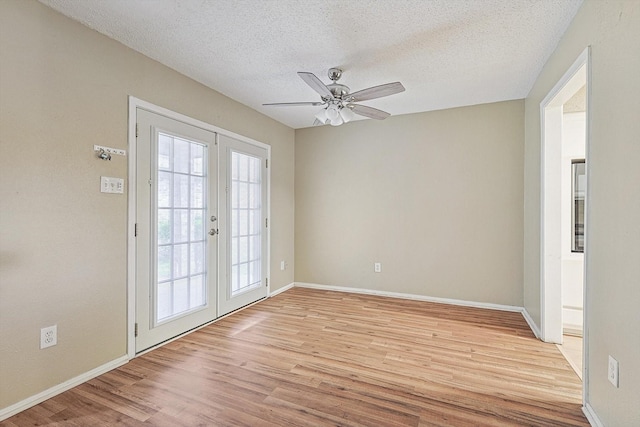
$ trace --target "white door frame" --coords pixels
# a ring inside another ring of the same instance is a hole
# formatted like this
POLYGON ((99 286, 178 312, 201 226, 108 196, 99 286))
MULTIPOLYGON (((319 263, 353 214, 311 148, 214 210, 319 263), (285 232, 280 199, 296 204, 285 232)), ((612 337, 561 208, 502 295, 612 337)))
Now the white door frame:
MULTIPOLYGON (((591 125, 591 56, 590 47, 587 47, 573 63, 540 104, 541 142, 541 210, 540 235, 540 281, 541 339, 546 342, 562 343, 562 310, 560 282, 561 269, 559 260, 555 260, 555 252, 560 255, 559 247, 554 249, 555 244, 559 244, 558 240, 559 227, 554 223, 559 223, 559 213, 551 207, 548 198, 555 195, 556 190, 559 194, 560 189, 554 189, 550 181, 553 173, 545 164, 554 149, 559 150, 553 144, 557 145, 562 136, 556 133, 562 130, 562 105, 586 82, 586 157, 587 165, 590 157, 591 125), (584 79, 573 78, 581 71, 585 72, 584 79)), ((585 227, 585 235, 583 313, 583 403, 587 403, 588 368, 588 324, 587 320, 588 294, 588 278, 586 273, 588 256, 588 234, 585 227)), ((590 209, 590 167, 587 166, 587 188, 585 214, 585 225, 590 209)))
MULTIPOLYGON (((135 182, 137 170, 136 165, 136 155, 137 143, 136 136, 137 108, 143 109, 197 127, 242 141, 263 148, 267 150, 267 159, 271 159, 271 146, 266 144, 226 130, 210 124, 153 104, 129 95, 129 105, 128 118, 129 122, 128 135, 128 148, 129 152, 128 165, 128 206, 127 271, 127 353, 129 360, 136 357, 135 344, 136 296, 136 241, 135 232, 136 210, 136 187, 135 182)), ((266 232, 267 244, 267 268, 266 277, 270 278, 270 226, 266 232)), ((267 185, 267 217, 270 217, 270 206, 271 186, 267 185)), ((270 174, 271 168, 267 168, 268 182, 270 182, 270 174)), ((266 293, 269 294, 269 286, 266 293)))

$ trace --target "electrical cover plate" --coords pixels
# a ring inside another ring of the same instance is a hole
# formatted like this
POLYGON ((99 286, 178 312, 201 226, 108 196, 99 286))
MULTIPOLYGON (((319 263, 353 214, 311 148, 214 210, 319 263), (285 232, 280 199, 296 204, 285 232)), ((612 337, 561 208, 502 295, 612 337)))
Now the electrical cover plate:
POLYGON ((111 177, 107 177, 101 176, 101 193, 116 193, 120 194, 124 193, 124 179, 111 177))
POLYGON ((619 365, 617 360, 610 355, 609 354, 608 363, 608 380, 614 387, 619 388, 619 365))
POLYGON ((40 349, 48 348, 57 344, 57 324, 49 327, 43 328, 41 329, 40 340, 40 349))

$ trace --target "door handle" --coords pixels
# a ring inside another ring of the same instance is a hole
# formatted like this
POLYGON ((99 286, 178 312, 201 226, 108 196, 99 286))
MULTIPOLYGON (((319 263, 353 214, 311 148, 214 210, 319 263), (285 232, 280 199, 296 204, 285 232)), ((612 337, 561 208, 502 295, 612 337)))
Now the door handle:
POLYGON ((213 228, 209 231, 209 235, 213 236, 219 233, 218 229, 213 229, 213 228))

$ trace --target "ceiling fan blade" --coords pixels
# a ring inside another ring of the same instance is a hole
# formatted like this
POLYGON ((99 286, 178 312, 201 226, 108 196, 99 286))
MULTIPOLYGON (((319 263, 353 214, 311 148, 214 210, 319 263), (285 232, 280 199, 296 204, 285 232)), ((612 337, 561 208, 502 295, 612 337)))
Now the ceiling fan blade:
POLYGON ((323 102, 290 102, 288 103, 269 103, 261 104, 264 106, 320 106, 324 104, 323 102))
POLYGON ((378 120, 382 120, 390 116, 390 113, 374 108, 366 106, 353 104, 349 104, 348 107, 355 113, 359 115, 367 117, 378 120))
POLYGON ((358 102, 368 100, 379 98, 391 95, 405 91, 404 86, 399 82, 395 82, 372 87, 365 89, 349 94, 349 99, 354 102, 358 102))
POLYGON ((316 118, 313 123, 313 126, 318 126, 326 124, 316 118))
POLYGON ((333 99, 335 98, 327 86, 316 76, 312 73, 308 72, 298 72, 298 74, 307 84, 324 98, 333 99))

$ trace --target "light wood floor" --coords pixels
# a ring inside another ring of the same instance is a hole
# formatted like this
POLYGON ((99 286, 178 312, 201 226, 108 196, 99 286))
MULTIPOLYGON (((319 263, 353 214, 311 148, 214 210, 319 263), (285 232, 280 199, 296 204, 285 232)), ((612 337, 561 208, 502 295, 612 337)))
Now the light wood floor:
POLYGON ((579 336, 565 334, 563 337, 563 344, 557 346, 576 373, 581 380, 582 378, 582 362, 583 342, 583 338, 579 336))
POLYGON ((555 345, 542 343, 534 337, 520 314, 379 297, 294 288, 144 355, 119 368, 53 398, 2 422, 1 426, 53 425, 84 426, 116 425, 131 426, 151 425, 162 426, 377 426, 589 426, 581 411, 581 383, 555 345))

